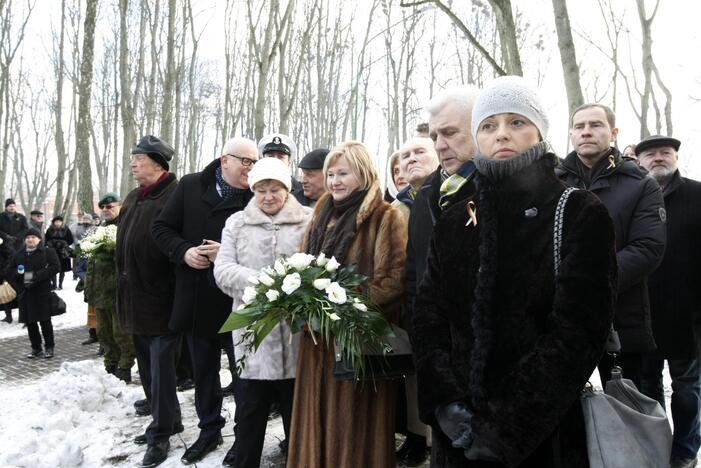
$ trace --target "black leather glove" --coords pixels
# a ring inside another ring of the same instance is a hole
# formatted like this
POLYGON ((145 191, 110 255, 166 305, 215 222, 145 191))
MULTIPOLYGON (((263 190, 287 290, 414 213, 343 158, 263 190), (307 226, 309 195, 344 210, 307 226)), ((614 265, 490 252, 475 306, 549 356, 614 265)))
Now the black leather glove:
POLYGON ((466 449, 470 447, 474 438, 471 426, 472 413, 468 409, 464 402, 457 401, 441 407, 436 410, 436 417, 442 431, 451 439, 453 447, 466 449))

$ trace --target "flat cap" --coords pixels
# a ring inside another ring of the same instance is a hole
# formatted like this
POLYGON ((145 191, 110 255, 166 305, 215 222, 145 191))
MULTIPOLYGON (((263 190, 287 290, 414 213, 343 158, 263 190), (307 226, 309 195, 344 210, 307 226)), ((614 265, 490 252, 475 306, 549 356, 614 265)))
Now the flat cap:
POLYGON ((652 135, 645 138, 638 143, 635 149, 636 157, 637 156, 646 149, 658 147, 667 146, 674 148, 675 151, 678 151, 681 144, 681 142, 675 138, 661 135, 652 135))
POLYGON ((174 150, 170 144, 155 136, 151 135, 147 135, 142 137, 135 147, 131 148, 131 154, 145 154, 157 163, 163 167, 166 171, 169 170, 169 161, 173 158, 174 150))
POLYGON ((329 149, 321 149, 315 149, 305 155, 302 159, 298 166, 301 169, 312 169, 310 170, 322 169, 326 158, 329 152, 329 149))

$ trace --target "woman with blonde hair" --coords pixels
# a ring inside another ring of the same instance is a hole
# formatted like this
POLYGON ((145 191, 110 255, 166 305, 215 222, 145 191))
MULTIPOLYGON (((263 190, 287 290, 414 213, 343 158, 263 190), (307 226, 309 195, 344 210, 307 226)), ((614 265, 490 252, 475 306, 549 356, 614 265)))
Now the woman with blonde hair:
MULTIPOLYGON (((357 264, 357 272, 369 278, 363 289, 372 303, 376 304, 390 321, 398 320, 403 288, 403 275, 406 245, 406 226, 401 213, 383 200, 377 173, 367 149, 361 142, 347 141, 334 148, 326 158, 323 170, 328 190, 318 201, 301 249, 313 255, 323 253, 328 257, 334 256, 341 264, 357 264)), ((335 361, 333 343, 314 343, 308 334, 301 339, 297 363, 297 373, 287 467, 387 467, 395 465, 394 421, 395 403, 395 383, 386 380, 364 385, 353 382, 333 380, 335 361)))

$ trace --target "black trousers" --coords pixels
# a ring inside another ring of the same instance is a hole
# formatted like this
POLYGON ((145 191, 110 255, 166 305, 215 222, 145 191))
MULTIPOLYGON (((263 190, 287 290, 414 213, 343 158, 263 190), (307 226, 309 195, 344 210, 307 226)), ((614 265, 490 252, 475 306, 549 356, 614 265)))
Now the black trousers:
POLYGON ((222 402, 223 398, 219 373, 221 356, 219 336, 211 338, 197 336, 188 331, 185 336, 190 356, 192 360, 192 369, 195 386, 195 407, 199 419, 200 437, 211 438, 220 435, 222 429, 225 425, 225 420, 221 415, 222 402))
MULTIPOLYGON (((616 359, 616 364, 623 369, 623 378, 632 380, 638 389, 641 389, 641 384, 643 372, 643 363, 644 353, 628 353, 622 352, 616 359)), ((604 353, 599 363, 598 368, 603 387, 611 377, 611 370, 613 366, 613 359, 608 353, 604 353)))
POLYGON ((239 379, 243 389, 241 399, 237 403, 236 412, 237 424, 236 437, 234 443, 236 458, 235 467, 240 468, 259 468, 270 407, 273 401, 278 401, 286 438, 289 439, 289 435, 295 379, 270 380, 239 379))
POLYGON ((152 409, 152 421, 146 430, 146 434, 148 445, 169 439, 175 425, 181 424, 181 413, 176 391, 176 381, 175 364, 177 349, 182 344, 182 335, 178 333, 171 333, 163 335, 133 335, 139 373, 144 391, 152 409))
POLYGON ((33 350, 42 350, 42 334, 45 348, 54 348, 54 334, 51 319, 48 320, 37 322, 30 322, 26 324, 31 346, 33 350), (39 327, 41 327, 41 335, 39 331, 39 327))

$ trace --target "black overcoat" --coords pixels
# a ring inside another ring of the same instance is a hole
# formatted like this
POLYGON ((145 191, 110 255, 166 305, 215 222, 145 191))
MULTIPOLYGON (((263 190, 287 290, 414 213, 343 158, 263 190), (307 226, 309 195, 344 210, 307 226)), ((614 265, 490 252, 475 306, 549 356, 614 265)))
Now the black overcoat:
POLYGON ((64 226, 57 228, 50 226, 47 230, 44 237, 44 242, 46 246, 53 249, 56 253, 59 259, 61 267, 61 271, 65 272, 72 270, 71 261, 71 256, 72 254, 71 247, 74 241, 72 233, 68 227, 64 226))
POLYGON ((583 190, 572 193, 566 206, 562 258, 558 280, 554 279, 553 254, 554 211, 565 186, 554 177, 552 159, 544 158, 494 185, 481 176, 477 181, 477 193, 447 210, 436 224, 430 246, 427 269, 416 300, 412 339, 417 372, 420 417, 434 428, 434 466, 455 467, 478 467, 482 464, 466 460, 462 449, 454 449, 441 431, 434 416, 437 408, 455 401, 465 401, 474 414, 472 426, 475 437, 474 447, 488 447, 507 467, 586 467, 587 461, 579 394, 601 357, 612 318, 616 269, 612 222, 605 208, 595 196, 583 190), (470 200, 476 204, 477 226, 470 222, 466 207, 470 200))
POLYGON ((659 267, 649 278, 649 288, 651 307, 653 332, 658 348, 658 354, 666 359, 698 359, 701 353, 701 182, 681 177, 678 170, 663 191, 667 217, 666 225, 667 237, 667 244, 663 260, 659 267))
POLYGON ((138 188, 129 193, 123 203, 120 213, 117 235, 116 260, 117 268, 117 311, 123 331, 128 334, 159 335, 170 333, 168 326, 173 303, 175 280, 173 268, 168 258, 160 251, 151 234, 152 223, 158 216, 176 187, 177 183, 175 176, 171 173, 157 183, 145 197, 141 196, 138 188))
POLYGON ((174 331, 191 331, 200 336, 215 337, 232 309, 232 298, 223 293, 216 285, 213 275, 213 264, 209 269, 197 270, 187 265, 184 260, 185 252, 190 248, 200 245, 203 239, 220 242, 222 230, 227 219, 233 214, 243 209, 254 194, 249 190, 235 194, 225 200, 217 193, 215 173, 221 161, 217 159, 211 163, 201 172, 184 176, 153 226, 152 232, 157 245, 175 266, 176 285, 173 309, 169 326, 174 331))
POLYGON ((653 178, 647 176, 647 172, 631 161, 622 159, 617 149, 610 148, 615 164, 602 168, 587 187, 577 163, 578 155, 574 152, 570 153, 555 170, 558 177, 568 185, 587 189, 596 194, 608 210, 614 223, 618 264, 618 296, 614 321, 615 327, 619 334, 623 352, 652 352, 656 347, 652 331, 647 283, 648 276, 656 269, 663 257, 666 239, 664 218, 665 214, 663 196, 658 184, 653 178))
POLYGON ((0 230, 8 236, 12 248, 16 251, 24 247, 24 234, 28 228, 28 223, 26 217, 20 213, 10 213, 4 210, 0 215, 0 230))
POLYGON ((19 323, 29 323, 50 320, 51 316, 50 297, 52 289, 51 279, 58 273, 60 266, 58 258, 54 250, 46 247, 42 243, 32 252, 27 252, 24 248, 16 252, 8 271, 8 276, 11 280, 11 284, 17 293, 18 298, 19 318, 19 323), (25 275, 32 271, 33 279, 30 287, 25 288, 24 277, 17 272, 17 265, 24 265, 25 275))

